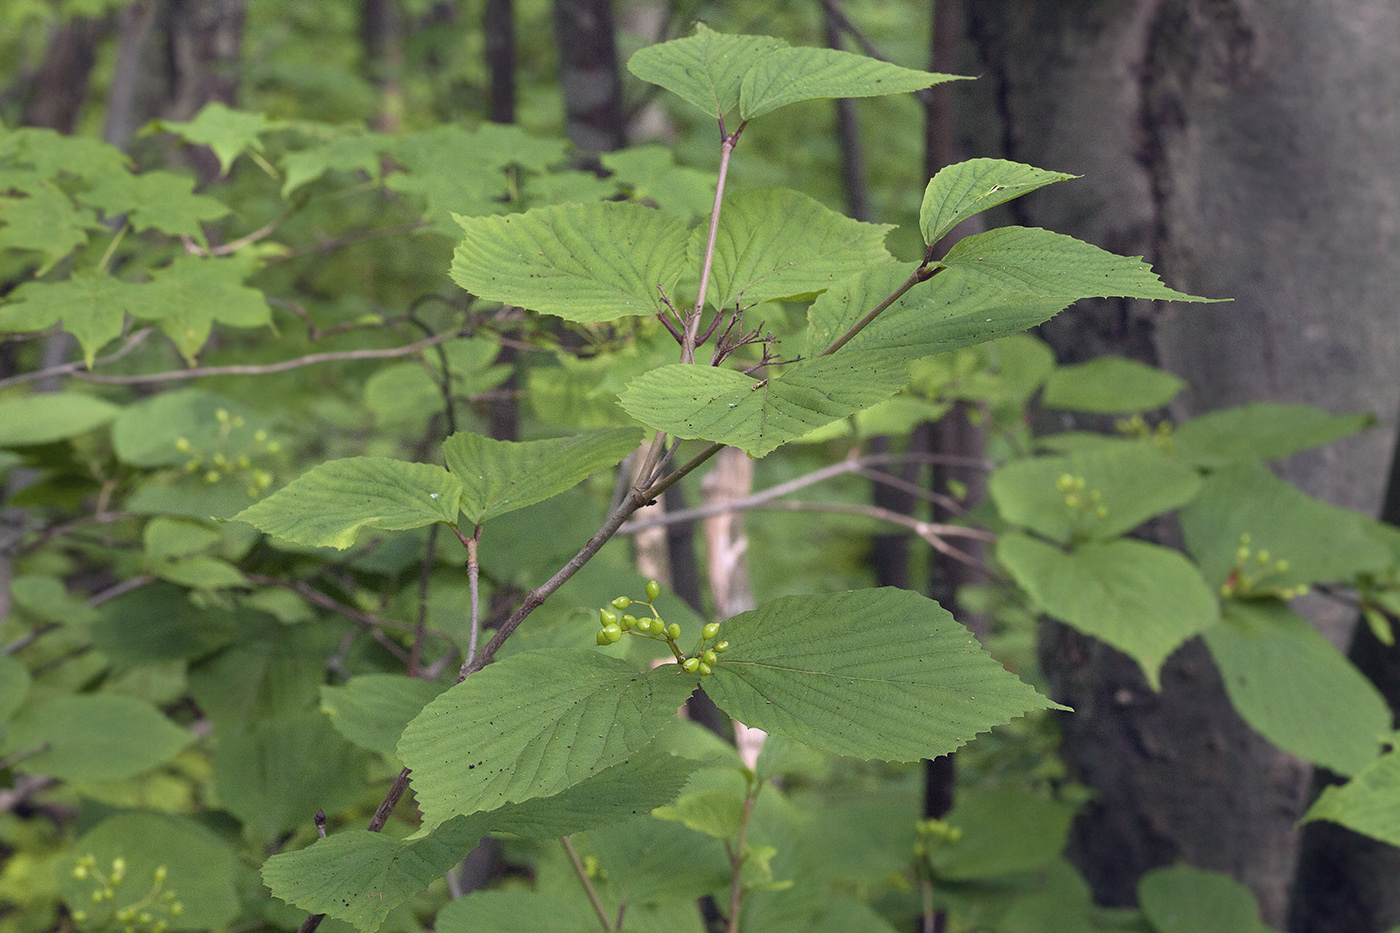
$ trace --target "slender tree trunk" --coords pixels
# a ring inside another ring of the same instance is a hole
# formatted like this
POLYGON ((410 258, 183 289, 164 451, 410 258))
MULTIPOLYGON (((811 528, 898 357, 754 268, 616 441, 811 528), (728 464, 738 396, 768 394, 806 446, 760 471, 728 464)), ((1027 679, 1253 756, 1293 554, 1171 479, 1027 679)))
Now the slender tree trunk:
POLYGON ((487 0, 482 19, 487 67, 489 75, 489 106, 487 118, 496 123, 514 123, 516 119, 514 14, 512 0, 487 0))
POLYGON ((373 122, 376 131, 394 133, 401 125, 404 106, 402 84, 404 30, 401 13, 397 0, 361 0, 360 15, 361 40, 364 51, 364 68, 368 78, 379 91, 381 107, 373 122))
MULTIPOLYGON (((245 0, 167 0, 164 19, 169 90, 168 100, 163 116, 173 120, 188 120, 207 104, 216 101, 231 107, 236 106, 245 8, 245 0)), ((202 146, 189 149, 189 155, 201 177, 207 181, 218 177, 220 168, 212 152, 202 146)))
MULTIPOLYGON (((1167 309, 1143 302, 1085 302, 1042 329, 1063 361, 1112 352, 1166 365, 1192 382, 1182 413, 1272 396, 1337 409, 1372 408, 1389 423, 1400 334, 1393 325, 1393 295, 1400 291, 1394 153, 1400 150, 1400 47, 1400 9, 1386 0, 1093 0, 1072 4, 1009 2, 965 5, 982 63, 981 104, 969 110, 989 153, 1086 177, 1011 203, 1011 219, 1072 234, 1119 253, 1146 256, 1174 287, 1199 294, 1235 297, 1235 305, 1167 309)), ((1255 736, 1232 711, 1204 646, 1194 640, 1168 661, 1159 694, 1152 694, 1128 660, 1084 636, 1050 625, 1041 650, 1057 696, 1078 710, 1065 720, 1064 753, 1074 775, 1097 794, 1075 826, 1071 851, 1101 904, 1131 904, 1141 872, 1178 859, 1231 873, 1255 890, 1268 923, 1283 924, 1297 847, 1295 823, 1307 803, 1309 770, 1255 736)), ((1371 511, 1377 503, 1387 435, 1376 435, 1297 458, 1282 471, 1312 494, 1371 511)), ((1340 642, 1352 620, 1321 619, 1323 630, 1340 642)))
POLYGON ((81 108, 87 96, 90 75, 96 58, 96 42, 103 29, 101 24, 86 17, 73 17, 53 26, 41 66, 33 78, 30 95, 22 116, 23 125, 50 128, 66 134, 73 132, 81 108))
POLYGON ((560 74, 565 106, 567 135, 581 151, 595 153, 619 149, 626 145, 625 126, 611 0, 554 0, 554 26, 560 61, 560 74))
POLYGON ((117 30, 117 51, 115 69, 109 90, 103 136, 105 142, 123 149, 146 117, 141 103, 144 77, 148 74, 144 64, 156 17, 155 0, 136 0, 122 11, 117 30))

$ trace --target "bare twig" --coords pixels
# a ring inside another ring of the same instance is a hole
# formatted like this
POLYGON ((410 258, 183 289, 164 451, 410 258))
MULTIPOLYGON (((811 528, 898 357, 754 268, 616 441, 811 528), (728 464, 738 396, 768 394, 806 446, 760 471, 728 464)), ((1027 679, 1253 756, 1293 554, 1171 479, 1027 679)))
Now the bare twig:
POLYGON ((720 121, 721 143, 721 157, 715 194, 695 305, 686 322, 685 337, 682 346, 682 363, 693 363, 700 320, 702 315, 711 271, 724 190, 731 155, 748 121, 743 122, 732 134, 725 134, 722 117, 720 121))
POLYGON ((613 929, 602 903, 588 876, 586 869, 571 843, 568 835, 560 836, 560 841, 569 858, 589 900, 600 922, 605 933, 613 933, 613 929))
MULTIPOLYGON (((51 377, 70 374, 87 368, 85 361, 75 361, 20 374, 0 380, 0 388, 32 381, 40 381, 51 377)), ((153 332, 153 328, 147 327, 136 331, 127 337, 123 345, 111 354, 95 358, 94 366, 104 365, 121 359, 132 352, 153 332)))

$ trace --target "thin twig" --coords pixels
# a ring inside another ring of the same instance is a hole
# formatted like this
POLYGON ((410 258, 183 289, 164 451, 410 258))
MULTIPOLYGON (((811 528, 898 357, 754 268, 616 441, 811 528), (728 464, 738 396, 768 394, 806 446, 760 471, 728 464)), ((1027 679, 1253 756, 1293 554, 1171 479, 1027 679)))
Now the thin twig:
MULTIPOLYGON (((0 380, 0 388, 32 381, 39 381, 50 377, 70 374, 87 368, 86 362, 79 360, 17 375, 0 380)), ((118 361, 131 353, 153 332, 153 328, 147 327, 136 331, 127 337, 123 345, 111 354, 94 359, 94 367, 118 361)))
POLYGON ((822 357, 832 354, 844 346, 871 323, 876 317, 899 299, 915 285, 927 281, 944 268, 941 264, 930 267, 927 257, 925 263, 919 266, 893 293, 878 304, 854 325, 819 354, 822 357))
POLYGON ((589 900, 606 933, 613 933, 613 929, 602 903, 588 876, 584 865, 574 849, 568 836, 560 836, 560 841, 570 860, 589 900))
POLYGON ((977 569, 983 569, 983 564, 972 556, 950 545, 942 537, 946 535, 964 537, 985 541, 996 541, 994 533, 968 527, 925 522, 891 509, 865 504, 798 501, 767 502, 757 508, 768 510, 816 511, 854 514, 898 524, 911 530, 938 552, 977 569))
POLYGON ((720 128, 722 138, 720 164, 705 250, 695 305, 686 322, 685 339, 682 345, 682 363, 693 363, 699 325, 703 310, 711 272, 724 190, 730 158, 747 121, 743 122, 733 134, 725 134, 721 117, 720 128))
POLYGON ((106 376, 77 371, 72 373, 73 377, 83 381, 106 384, 142 384, 168 382, 211 376, 238 375, 262 375, 287 371, 305 366, 336 361, 395 358, 414 354, 422 350, 462 336, 456 332, 439 334, 401 347, 391 348, 324 352, 270 364, 193 367, 188 369, 141 375, 123 376, 106 376))

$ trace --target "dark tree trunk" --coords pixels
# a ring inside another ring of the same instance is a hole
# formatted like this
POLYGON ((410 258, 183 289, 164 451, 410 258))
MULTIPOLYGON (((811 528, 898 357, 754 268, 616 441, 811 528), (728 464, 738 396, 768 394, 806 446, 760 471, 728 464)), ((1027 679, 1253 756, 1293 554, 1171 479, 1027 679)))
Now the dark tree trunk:
MULTIPOLYGON (((1197 294, 1235 297, 1235 305, 1167 309, 1141 302, 1087 302, 1043 329, 1063 361, 1112 352, 1162 363, 1192 381, 1181 414, 1267 397, 1318 404, 1334 410, 1371 408, 1390 424, 1399 334, 1393 325, 1393 295, 1400 291, 1394 153, 1400 150, 1400 46, 1400 9, 1387 0, 1131 0, 1086 0, 1074 4, 1010 2, 966 5, 972 37, 983 58, 980 106, 971 109, 987 153, 1086 176, 1012 203, 1012 219, 1069 233, 1116 252, 1147 257, 1173 286, 1197 294)), ((1203 645, 1194 641, 1167 662, 1161 694, 1153 695, 1126 659, 1081 636, 1050 626, 1041 651, 1059 697, 1078 710, 1066 720, 1064 752, 1075 775, 1099 795, 1076 825, 1071 852, 1102 904, 1132 903, 1141 871, 1178 858, 1232 874, 1253 888, 1269 923, 1283 924, 1297 848, 1296 822, 1307 802, 1308 769, 1256 737, 1234 716, 1203 645)), ((1314 495, 1372 512, 1378 500, 1387 436, 1375 435, 1294 459, 1282 471, 1314 495)), ((1334 642, 1343 643, 1352 620, 1318 619, 1334 642)))
POLYGON ((95 61, 96 42, 103 30, 101 24, 84 17, 73 17, 55 26, 51 33, 42 64, 33 78, 29 97, 23 112, 23 125, 50 128, 66 134, 72 133, 82 106, 87 96, 91 71, 95 61))
POLYGON ((626 145, 625 126, 611 0, 554 0, 554 26, 560 61, 560 73, 565 105, 567 136, 581 151, 592 153, 617 150, 626 145))
MULTIPOLYGON (((231 107, 236 106, 245 4, 244 0, 168 0, 164 18, 169 94, 163 116, 178 121, 190 119, 208 103, 219 102, 231 107)), ((220 167, 212 152, 202 147, 189 149, 189 155, 201 177, 207 181, 219 177, 220 167)))
POLYGON ((482 19, 485 45, 485 55, 489 76, 489 105, 487 120, 499 123, 515 123, 515 53, 514 14, 512 0, 487 0, 482 19))
POLYGON ((396 132, 401 123, 403 106, 401 78, 403 66, 403 23, 397 0, 361 0, 360 15, 360 32, 364 55, 364 70, 371 83, 378 89, 380 97, 379 111, 373 122, 377 131, 389 133, 396 132))

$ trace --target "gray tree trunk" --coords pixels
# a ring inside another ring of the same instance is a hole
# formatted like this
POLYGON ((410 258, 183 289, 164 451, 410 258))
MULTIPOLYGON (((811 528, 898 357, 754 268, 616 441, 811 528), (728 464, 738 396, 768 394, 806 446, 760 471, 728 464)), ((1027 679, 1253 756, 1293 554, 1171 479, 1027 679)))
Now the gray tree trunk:
MULTIPOLYGON (((1394 373, 1400 339, 1394 296, 1400 292, 1400 42, 1400 6, 1386 0, 1088 0, 965 4, 979 72, 974 151, 1086 176, 1014 203, 1013 220, 1077 235, 1115 252, 1146 256, 1174 288, 1237 300, 1232 305, 1163 307, 1141 302, 1101 301, 1067 312, 1043 330, 1064 361, 1112 351, 1161 364, 1192 382, 1178 416, 1263 398, 1313 403, 1333 410, 1370 409, 1392 425, 1397 402, 1394 373)), ((1293 825, 1307 803, 1308 769, 1262 742, 1233 715, 1201 643, 1188 644, 1166 667, 1163 692, 1153 696, 1123 657, 1055 627, 1042 651, 1062 697, 1079 711, 1067 721, 1065 751, 1073 769, 1100 795, 1076 828, 1073 854, 1103 904, 1132 903, 1137 878, 1147 868, 1179 859, 1230 872, 1256 891, 1269 922, 1282 925, 1299 844, 1293 825)), ((1392 428, 1293 459, 1281 472, 1315 496, 1376 513, 1392 428)), ((1336 644, 1345 642, 1352 619, 1334 615, 1317 621, 1336 644)), ((1294 930, 1339 929, 1297 910, 1294 930)), ((1388 897, 1400 899, 1400 878, 1388 897)))

